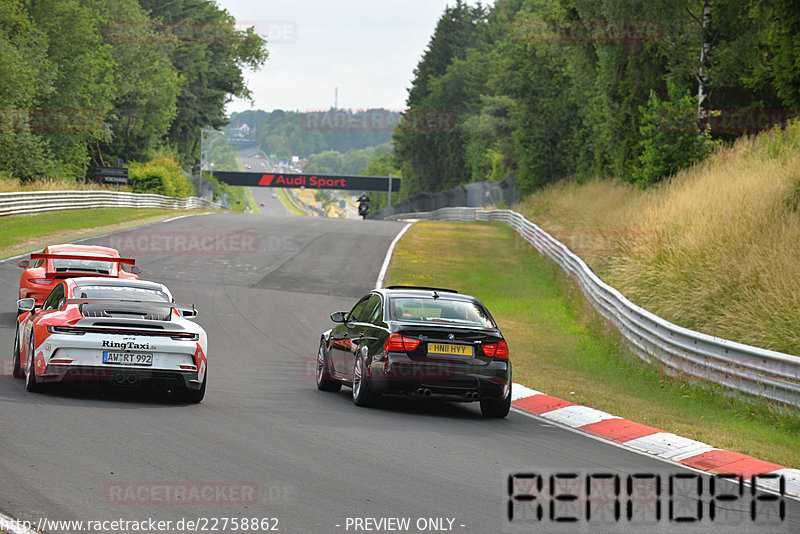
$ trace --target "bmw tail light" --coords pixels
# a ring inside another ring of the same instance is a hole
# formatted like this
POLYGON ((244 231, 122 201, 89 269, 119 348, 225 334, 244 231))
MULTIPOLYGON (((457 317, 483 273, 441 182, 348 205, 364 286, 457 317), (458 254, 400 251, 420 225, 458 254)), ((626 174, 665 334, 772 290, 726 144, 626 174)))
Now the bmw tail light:
POLYGON ((486 356, 491 357, 504 359, 508 359, 509 353, 507 344, 505 340, 502 340, 497 343, 485 344, 481 345, 486 356))
POLYGON ((410 352, 416 349, 420 345, 420 340, 405 337, 398 333, 393 333, 387 339, 384 345, 384 350, 387 352, 410 352))

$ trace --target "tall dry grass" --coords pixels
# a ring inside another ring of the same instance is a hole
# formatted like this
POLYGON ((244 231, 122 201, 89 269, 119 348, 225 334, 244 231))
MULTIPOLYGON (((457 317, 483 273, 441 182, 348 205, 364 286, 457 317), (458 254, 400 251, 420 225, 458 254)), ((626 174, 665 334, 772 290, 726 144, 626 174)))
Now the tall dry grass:
POLYGON ((591 232, 613 236, 614 247, 590 247, 577 251, 603 278, 637 304, 677 324, 717 336, 800 356, 800 131, 796 123, 788 129, 740 139, 734 145, 722 149, 703 162, 674 176, 670 181, 644 191, 619 182, 596 180, 583 185, 572 183, 557 184, 524 200, 517 209, 559 237, 591 232))
MULTIPOLYGON (((0 193, 12 192, 35 191, 53 191, 76 190, 117 190, 117 186, 105 186, 95 183, 82 183, 69 180, 42 179, 23 183, 15 179, 0 176, 0 193)), ((121 186, 118 190, 125 191, 130 191, 130 187, 126 186, 121 186)))

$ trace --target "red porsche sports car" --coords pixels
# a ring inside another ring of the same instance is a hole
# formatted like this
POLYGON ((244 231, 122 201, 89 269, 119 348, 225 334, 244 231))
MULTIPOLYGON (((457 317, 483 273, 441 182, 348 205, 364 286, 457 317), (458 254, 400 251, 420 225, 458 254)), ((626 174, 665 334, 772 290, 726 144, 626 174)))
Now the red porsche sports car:
POLYGON ((48 246, 39 253, 31 254, 30 260, 20 260, 19 265, 24 270, 20 278, 19 299, 34 298, 36 306, 40 306, 53 288, 56 280, 81 276, 93 276, 126 279, 137 279, 142 270, 136 265, 134 259, 120 257, 119 252, 114 248, 92 245, 61 244, 48 246), (130 266, 126 270, 123 265, 130 266))

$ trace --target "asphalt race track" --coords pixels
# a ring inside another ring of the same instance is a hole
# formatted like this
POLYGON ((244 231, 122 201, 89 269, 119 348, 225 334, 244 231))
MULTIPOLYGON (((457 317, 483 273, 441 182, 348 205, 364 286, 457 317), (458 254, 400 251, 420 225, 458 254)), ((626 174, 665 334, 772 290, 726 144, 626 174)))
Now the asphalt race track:
MULTIPOLYGON (((721 508, 747 511, 738 519, 709 519, 708 476, 701 491, 675 490, 688 510, 674 510, 674 517, 691 517, 695 505, 703 509, 701 523, 669 522, 668 475, 695 473, 514 411, 503 420, 484 420, 477 405, 424 403, 394 398, 373 409, 354 407, 349 387, 336 394, 317 391, 313 375, 319 333, 331 326, 330 312, 348 309, 360 295, 374 285, 387 248, 403 224, 377 221, 213 214, 173 220, 123 234, 93 239, 87 242, 115 246, 143 267, 142 277, 167 283, 179 302, 196 304, 209 338, 209 382, 205 400, 197 405, 175 403, 168 395, 136 392, 109 393, 71 388, 36 394, 26 392, 23 381, 10 377, 19 272, 15 259, 0 263, 0 422, 0 511, 25 520, 159 520, 176 522, 206 518, 205 532, 234 532, 233 527, 221 528, 223 518, 277 518, 280 533, 409 532, 453 532, 482 534, 499 532, 800 532, 800 502, 785 498, 785 520, 776 519, 777 503, 759 502, 758 524, 751 521, 749 493, 721 508), (544 518, 513 522, 507 520, 508 475, 528 472, 631 475, 654 474, 663 478, 660 519, 645 516, 621 521, 588 524, 581 503, 576 523, 558 523, 544 506, 544 518), (197 502, 170 499, 169 490, 214 487, 197 502), (409 519, 409 528, 401 531, 389 518, 409 519)), ((268 522, 249 532, 265 532, 276 523, 268 522)))

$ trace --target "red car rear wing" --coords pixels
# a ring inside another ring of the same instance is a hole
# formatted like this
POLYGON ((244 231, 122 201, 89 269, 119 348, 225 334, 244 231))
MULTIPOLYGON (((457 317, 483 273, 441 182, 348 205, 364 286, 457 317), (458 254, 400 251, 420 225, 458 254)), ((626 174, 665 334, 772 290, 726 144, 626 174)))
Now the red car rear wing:
MULTIPOLYGON (((34 253, 30 255, 30 261, 39 260, 55 260, 57 259, 72 260, 95 261, 122 264, 131 266, 135 266, 135 259, 131 258, 111 257, 107 256, 72 254, 34 253)), ((58 274, 58 271, 47 270, 47 275, 54 275, 58 274)))
POLYGON ((30 255, 30 260, 49 259, 62 259, 77 260, 98 261, 118 263, 130 265, 135 265, 135 259, 131 258, 112 257, 92 255, 66 254, 54 254, 34 253, 30 255))

